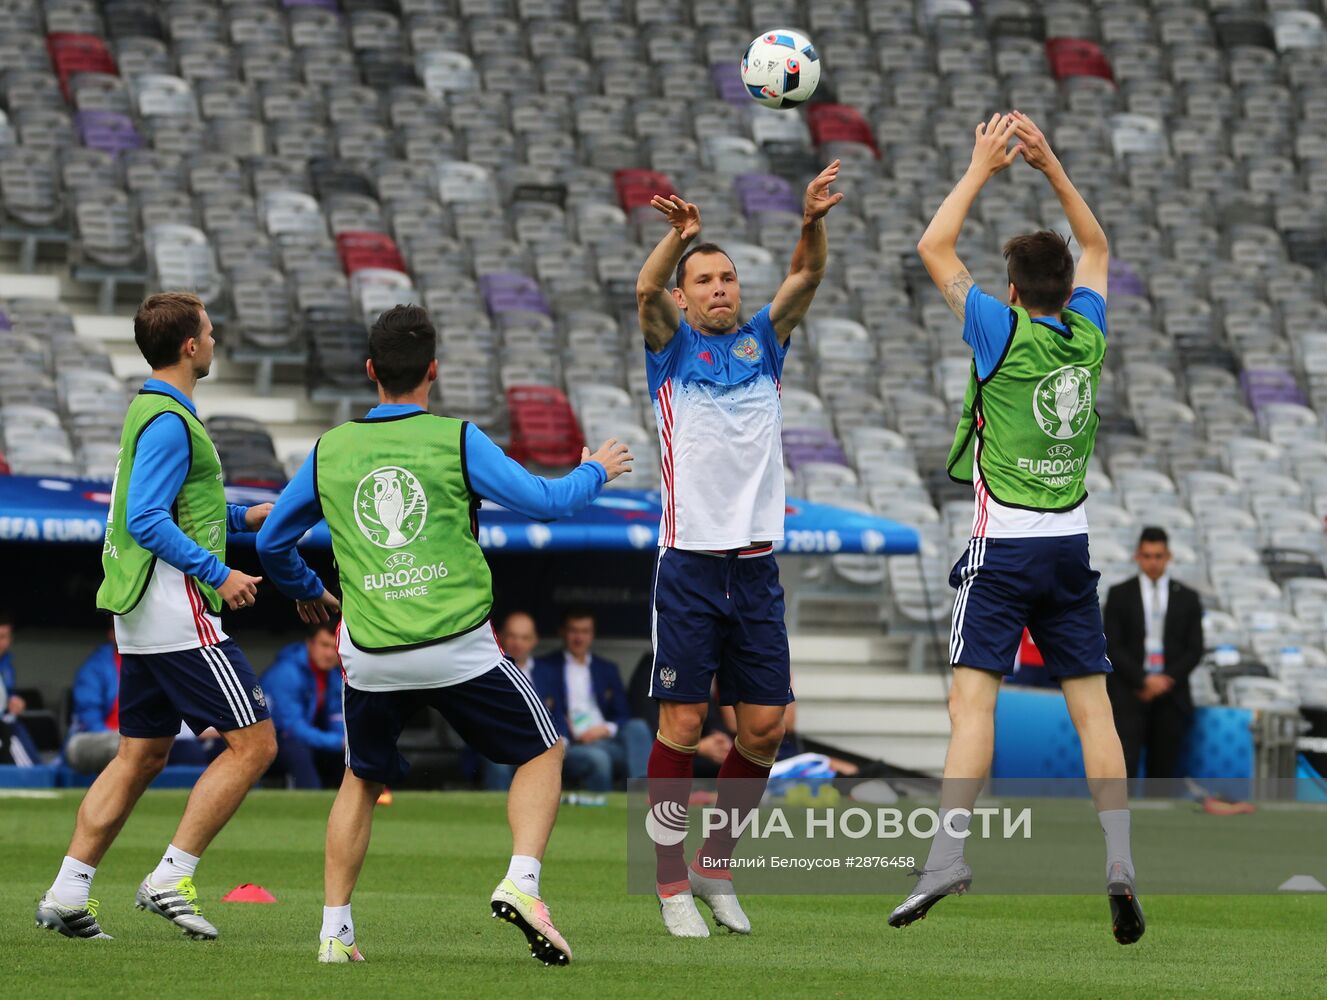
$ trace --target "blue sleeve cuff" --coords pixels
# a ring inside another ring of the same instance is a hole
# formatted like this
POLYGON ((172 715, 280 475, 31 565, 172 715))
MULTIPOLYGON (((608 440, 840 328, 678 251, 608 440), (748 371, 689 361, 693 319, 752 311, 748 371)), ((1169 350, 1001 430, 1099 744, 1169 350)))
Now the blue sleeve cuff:
POLYGON ((210 556, 211 563, 198 578, 214 589, 220 588, 226 581, 230 573, 230 569, 214 556, 210 556))
POLYGON ((229 533, 246 533, 248 530, 245 524, 245 518, 250 507, 236 504, 227 504, 227 529, 229 533))

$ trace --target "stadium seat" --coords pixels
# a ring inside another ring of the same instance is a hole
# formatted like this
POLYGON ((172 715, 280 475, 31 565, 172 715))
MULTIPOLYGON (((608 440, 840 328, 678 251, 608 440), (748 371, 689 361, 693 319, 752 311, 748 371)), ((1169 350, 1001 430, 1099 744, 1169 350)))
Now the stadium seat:
POLYGON ((1096 43, 1086 39, 1074 38, 1050 37, 1045 43, 1048 62, 1054 79, 1062 82, 1074 77, 1095 77, 1114 82, 1114 78, 1110 65, 1104 53, 1096 43))
POLYGON ((560 390, 549 386, 527 386, 513 385, 506 390, 506 400, 511 422, 511 441, 508 453, 516 460, 556 468, 578 464, 585 442, 566 397, 560 390))
POLYGON ((844 105, 816 103, 807 107, 807 120, 813 142, 822 148, 832 144, 836 147, 846 144, 865 146, 877 160, 880 153, 868 122, 854 107, 844 105))
POLYGON ((651 199, 657 195, 667 198, 678 193, 668 177, 655 171, 636 169, 620 169, 613 172, 613 180, 619 203, 624 212, 631 213, 636 209, 649 206, 651 199))

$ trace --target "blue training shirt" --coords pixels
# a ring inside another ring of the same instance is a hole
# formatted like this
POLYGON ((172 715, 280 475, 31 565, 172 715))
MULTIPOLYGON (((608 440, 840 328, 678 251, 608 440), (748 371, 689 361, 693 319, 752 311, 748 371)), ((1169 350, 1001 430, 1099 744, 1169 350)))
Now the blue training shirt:
MULTIPOLYGON (((126 509, 126 524, 131 537, 140 545, 168 564, 214 588, 222 586, 230 571, 217 556, 205 550, 181 531, 171 512, 188 473, 191 450, 185 420, 177 414, 163 413, 143 430, 138 442, 128 487, 126 509)), ((196 416, 197 412, 193 402, 175 387, 161 380, 150 378, 142 386, 146 390, 169 395, 196 416)), ((227 503, 227 528, 229 532, 245 532, 244 518, 249 507, 227 503)))
MULTIPOLYGON (((966 298, 963 340, 973 348, 978 378, 985 379, 1003 358, 1014 329, 1014 312, 1009 305, 982 291, 975 283, 966 298)), ((1065 307, 1084 316, 1106 334, 1106 304, 1104 298, 1095 290, 1085 287, 1076 287, 1065 307)), ((1060 331, 1067 330, 1056 317, 1036 317, 1032 321, 1060 331)))
POLYGON ((784 537, 785 500, 782 441, 781 376, 792 338, 781 343, 767 304, 733 332, 711 335, 695 329, 681 315, 675 335, 657 352, 645 347, 646 368, 661 448, 661 501, 660 546, 691 550, 728 550, 762 542, 777 542, 784 537))
MULTIPOLYGON (((467 424, 464 442, 466 468, 472 488, 478 496, 492 500, 509 509, 538 520, 551 520, 571 515, 596 498, 607 480, 606 469, 596 461, 585 462, 560 479, 549 480, 532 474, 506 454, 474 424, 467 424)), ((258 535, 257 546, 262 563, 270 578, 285 595, 297 600, 314 600, 326 589, 317 574, 305 563, 295 547, 304 534, 324 518, 313 475, 316 446, 281 494, 258 535)), ((366 414, 368 420, 391 418, 423 410, 414 404, 378 404, 366 414)))

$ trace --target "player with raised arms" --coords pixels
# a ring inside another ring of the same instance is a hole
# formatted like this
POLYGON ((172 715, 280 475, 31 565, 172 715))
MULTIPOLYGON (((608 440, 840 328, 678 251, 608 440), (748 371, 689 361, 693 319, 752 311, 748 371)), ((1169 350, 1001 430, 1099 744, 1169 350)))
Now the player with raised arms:
MULTIPOLYGON (((784 600, 772 547, 784 537, 785 494, 781 434, 780 378, 791 335, 808 311, 825 270, 828 250, 824 215, 844 197, 828 190, 840 171, 836 159, 806 187, 802 229, 787 275, 773 300, 742 324, 739 276, 731 259, 715 243, 692 244, 701 231, 700 209, 680 198, 656 196, 652 202, 671 226, 644 263, 637 281, 638 316, 645 342, 647 375, 661 441, 663 511, 652 601, 653 660, 650 695, 660 701, 660 725, 648 766, 650 806, 685 816, 693 775, 693 762, 717 672, 721 703, 736 706, 737 736, 718 776, 718 809, 744 814, 758 805, 784 733, 783 715, 792 698, 784 600)), ((730 865, 735 840, 726 830, 712 833, 688 867, 682 843, 656 844, 657 891, 665 927, 676 937, 707 937, 709 928, 695 905, 696 895, 706 902, 721 925, 742 934, 751 927, 734 894, 730 865)))
POLYGON ((215 940, 218 930, 202 915, 193 878, 202 854, 273 760, 277 747, 267 704, 254 672, 238 645, 223 632, 219 613, 223 604, 233 610, 253 606, 260 579, 224 565, 228 533, 256 531, 273 505, 239 506, 226 503, 221 462, 192 401, 199 380, 209 374, 216 344, 203 302, 188 292, 164 292, 147 297, 134 316, 135 342, 153 372, 131 402, 123 426, 102 555, 103 579, 97 594, 97 607, 114 615, 115 646, 120 657, 118 713, 120 740, 117 753, 84 796, 68 851, 56 879, 35 910, 37 924, 71 937, 105 939, 90 892, 95 871, 146 788, 163 768, 183 721, 198 735, 215 728, 227 745, 195 783, 178 827, 158 866, 139 884, 135 905, 173 922, 187 938, 215 940))
POLYGON ((923 917, 941 897, 967 890, 973 875, 962 855, 972 807, 992 765, 995 706, 1003 675, 1010 673, 1023 630, 1028 629, 1060 686, 1082 745, 1085 771, 1106 841, 1106 879, 1114 936, 1122 945, 1138 941, 1146 927, 1134 886, 1124 759, 1104 679, 1110 670, 1097 591, 1099 576, 1089 563, 1085 478, 1099 422, 1093 406, 1106 349, 1107 238, 1034 121, 1016 111, 977 125, 970 166, 936 213, 918 245, 919 256, 962 325, 975 356, 960 421, 947 464, 952 479, 975 485, 975 512, 971 540, 949 578, 958 593, 952 616, 949 658, 953 668, 949 702, 952 731, 944 768, 940 824, 915 891, 890 914, 889 923, 899 928, 923 917), (1049 180, 1082 251, 1077 265, 1063 236, 1049 230, 1017 236, 1005 243, 1008 305, 979 289, 955 250, 962 225, 983 185, 1020 156, 1049 180))
POLYGON ((531 475, 470 422, 430 414, 426 407, 438 372, 436 332, 424 309, 399 305, 380 315, 369 333, 367 375, 377 386, 380 402, 363 417, 326 431, 282 494, 258 538, 259 554, 272 579, 308 623, 327 620, 342 607, 295 548, 307 530, 326 518, 344 601, 338 644, 343 670, 346 771, 330 814, 326 838, 325 905, 317 959, 334 963, 360 961, 350 902, 368 847, 375 804, 385 785, 397 783, 409 769, 396 744, 404 727, 421 706, 433 706, 484 758, 516 766, 507 801, 514 848, 508 871, 491 897, 491 913, 518 926, 527 937, 532 955, 546 964, 567 964, 572 954, 540 896, 542 856, 557 815, 564 749, 552 720, 528 679, 501 651, 489 619, 493 602, 491 574, 478 540, 477 510, 482 497, 541 521, 568 516, 593 501, 607 482, 628 471, 632 459, 625 445, 610 439, 566 476, 554 482, 531 475))

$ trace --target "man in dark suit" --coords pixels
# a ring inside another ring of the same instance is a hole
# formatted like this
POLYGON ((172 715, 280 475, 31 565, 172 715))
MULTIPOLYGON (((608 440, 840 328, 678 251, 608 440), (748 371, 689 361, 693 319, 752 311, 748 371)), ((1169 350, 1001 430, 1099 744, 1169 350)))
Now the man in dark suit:
POLYGON ((1203 655, 1202 605, 1197 592, 1169 578, 1168 569, 1171 557, 1166 531, 1155 526, 1143 529, 1135 556, 1141 572, 1138 576, 1115 586, 1109 591, 1104 616, 1104 628, 1113 672, 1108 677, 1108 688, 1130 778, 1138 777, 1141 753, 1145 747, 1147 779, 1180 778, 1180 755, 1193 711, 1188 677, 1203 655))
POLYGON ((591 653, 594 636, 594 618, 588 611, 572 610, 564 614, 561 630, 564 649, 535 660, 532 677, 535 688, 547 707, 560 733, 574 748, 584 747, 599 752, 614 776, 629 779, 645 776, 654 734, 641 719, 631 717, 628 698, 618 665, 591 653))

